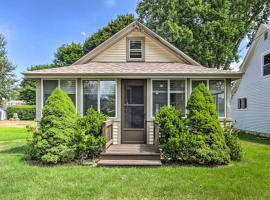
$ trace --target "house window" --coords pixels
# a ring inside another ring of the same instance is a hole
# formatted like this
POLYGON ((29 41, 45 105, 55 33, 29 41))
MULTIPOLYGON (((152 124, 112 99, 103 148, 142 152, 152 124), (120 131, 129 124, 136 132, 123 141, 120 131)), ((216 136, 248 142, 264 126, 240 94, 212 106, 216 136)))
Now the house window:
POLYGON ((51 94, 54 90, 55 89, 58 87, 58 80, 43 80, 43 105, 44 105, 46 101, 51 94))
POLYGON ((183 80, 170 80, 170 100, 169 98, 170 105, 176 107, 176 109, 180 110, 183 116, 185 115, 185 81, 183 80))
POLYGON ((83 83, 83 111, 84 115, 85 115, 88 108, 93 107, 94 109, 107 115, 110 117, 115 117, 116 105, 115 107, 116 101, 116 81, 108 81, 88 80, 84 80, 83 83))
POLYGON ((144 59, 144 40, 141 38, 133 38, 128 40, 128 60, 131 61, 143 61, 144 59))
POLYGON ((238 109, 241 109, 239 110, 243 109, 247 109, 247 98, 238 98, 238 109))
POLYGON ((185 114, 185 97, 186 99, 185 92, 185 80, 153 80, 152 85, 152 99, 153 97, 152 104, 152 114, 154 115, 159 112, 161 107, 164 106, 170 105, 176 107, 176 109, 181 110, 183 117, 185 114))
POLYGON ((114 81, 100 81, 100 112, 101 112, 109 116, 115 116, 115 98, 116 82, 114 81))
POLYGON ((60 80, 60 86, 68 95, 71 99, 75 106, 76 104, 76 80, 60 80))
POLYGON ((154 80, 152 86, 153 100, 153 104, 152 108, 153 112, 153 115, 159 112, 161 107, 167 105, 168 105, 168 81, 166 80, 154 80))
POLYGON ((268 38, 268 32, 267 30, 264 34, 264 40, 267 40, 268 38))
POLYGON ((200 83, 203 83, 207 88, 207 80, 192 80, 192 90, 196 88, 200 83))
POLYGON ((265 76, 270 75, 270 53, 263 56, 263 76, 265 76))
POLYGON ((209 80, 209 89, 212 95, 214 103, 215 103, 217 112, 218 112, 219 117, 225 117, 225 88, 224 81, 222 80, 209 80))

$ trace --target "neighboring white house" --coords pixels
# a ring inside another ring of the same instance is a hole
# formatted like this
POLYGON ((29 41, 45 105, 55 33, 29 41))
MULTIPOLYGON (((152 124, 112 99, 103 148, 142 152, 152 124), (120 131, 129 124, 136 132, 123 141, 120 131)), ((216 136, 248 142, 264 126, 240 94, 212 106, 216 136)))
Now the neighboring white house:
POLYGON ((238 129, 250 132, 265 134, 270 135, 270 25, 262 24, 259 28, 256 34, 255 39, 250 48, 243 62, 240 67, 240 71, 244 73, 242 80, 237 82, 233 88, 232 107, 232 117, 235 122, 235 127, 238 129))
POLYGON ((4 105, 2 106, 0 106, 0 120, 5 120, 7 119, 6 110, 9 106, 22 105, 26 104, 26 102, 21 100, 12 100, 4 102, 4 105))

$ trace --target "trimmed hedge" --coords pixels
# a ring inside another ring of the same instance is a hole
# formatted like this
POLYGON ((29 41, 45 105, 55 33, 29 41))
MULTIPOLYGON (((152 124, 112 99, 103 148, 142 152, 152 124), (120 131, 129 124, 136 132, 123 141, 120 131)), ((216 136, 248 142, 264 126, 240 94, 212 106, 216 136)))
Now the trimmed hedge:
POLYGON ((17 106, 12 106, 8 107, 6 113, 7 111, 7 117, 8 119, 12 118, 14 113, 17 113, 19 118, 22 120, 34 120, 36 115, 36 106, 34 105, 15 105, 17 106))

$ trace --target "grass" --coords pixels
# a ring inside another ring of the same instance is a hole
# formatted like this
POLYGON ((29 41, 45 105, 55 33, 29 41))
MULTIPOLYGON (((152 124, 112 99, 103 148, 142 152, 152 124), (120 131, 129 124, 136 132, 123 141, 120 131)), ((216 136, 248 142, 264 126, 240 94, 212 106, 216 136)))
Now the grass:
POLYGON ((213 168, 203 167, 179 166, 164 166, 160 168, 92 168, 88 166, 70 166, 42 167, 30 165, 25 161, 26 141, 26 130, 22 128, 0 128, 0 199, 270 199, 270 140, 253 136, 241 135, 241 141, 244 151, 244 156, 241 162, 234 162, 227 166, 213 168))

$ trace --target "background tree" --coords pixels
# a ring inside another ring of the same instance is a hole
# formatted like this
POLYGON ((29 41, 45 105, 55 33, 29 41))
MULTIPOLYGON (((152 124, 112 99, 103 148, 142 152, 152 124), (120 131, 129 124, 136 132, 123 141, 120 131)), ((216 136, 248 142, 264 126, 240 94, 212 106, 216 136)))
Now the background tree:
POLYGON ((128 14, 124 15, 120 15, 114 20, 113 20, 110 22, 104 27, 97 32, 93 34, 84 42, 83 49, 85 54, 87 53, 109 38, 116 33, 122 29, 135 20, 134 16, 131 14, 128 14))
POLYGON ((14 85, 16 81, 15 79, 14 70, 15 68, 7 58, 6 43, 4 36, 0 34, 0 102, 1 102, 5 99, 9 99, 11 94, 13 93, 14 85))
MULTIPOLYGON (((19 92, 18 99, 23 100, 27 102, 27 104, 34 105, 36 100, 36 91, 35 93, 36 88, 35 81, 32 79, 28 79, 24 77, 21 82, 19 88, 19 92)), ((42 69, 52 68, 56 66, 55 65, 49 64, 45 64, 43 65, 39 65, 33 66, 27 69, 28 71, 32 71, 42 69)))
POLYGON ((79 44, 71 42, 73 43, 69 44, 65 44, 61 46, 61 47, 57 49, 57 51, 54 56, 55 58, 53 62, 56 66, 65 66, 73 64, 76 61, 81 58, 84 54, 82 45, 78 43, 79 44))
POLYGON ((261 23, 267 22, 270 12, 270 0, 225 0, 221 1, 205 0, 172 0, 168 1, 150 0, 141 0, 137 6, 137 10, 140 20, 146 23, 148 27, 155 31, 177 47, 195 59, 204 66, 212 68, 218 68, 229 69, 230 64, 234 61, 238 61, 239 57, 238 49, 241 42, 245 36, 249 36, 250 42, 254 37, 254 33, 261 23))

